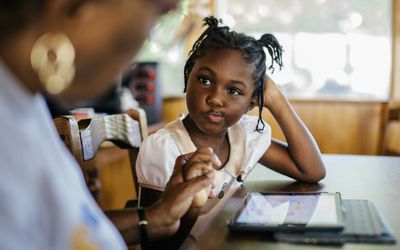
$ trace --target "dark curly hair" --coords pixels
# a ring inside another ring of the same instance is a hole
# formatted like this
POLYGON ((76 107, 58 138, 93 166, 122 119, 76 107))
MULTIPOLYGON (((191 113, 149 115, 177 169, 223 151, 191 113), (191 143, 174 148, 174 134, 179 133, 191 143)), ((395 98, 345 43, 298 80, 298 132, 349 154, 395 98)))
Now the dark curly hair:
POLYGON ((40 14, 43 10, 46 1, 42 0, 6 0, 0 2, 0 43, 4 40, 13 35, 19 31, 31 22, 35 20, 40 14))
MULTIPOLYGON (((40 16, 46 14, 45 11, 49 11, 45 7, 54 0, 1 0, 0 3, 0 45, 6 40, 17 34, 27 26, 32 23, 38 20, 40 16)), ((74 15, 79 6, 89 1, 79 0, 69 0, 68 5, 68 15, 74 15)))
POLYGON ((259 40, 241 33, 234 32, 227 26, 220 26, 218 24, 223 22, 212 16, 204 18, 204 25, 208 26, 206 30, 202 33, 196 42, 195 42, 184 67, 184 84, 185 82, 184 92, 186 92, 188 80, 191 71, 195 64, 197 59, 204 55, 207 50, 212 49, 231 49, 239 52, 246 61, 254 67, 253 79, 256 86, 253 96, 257 96, 258 100, 259 113, 259 117, 255 131, 262 132, 265 126, 265 125, 262 119, 262 111, 264 104, 264 97, 263 93, 266 69, 266 54, 263 48, 265 47, 271 57, 271 63, 268 69, 272 72, 275 70, 274 63, 278 63, 280 70, 283 66, 282 59, 282 48, 276 38, 271 34, 263 34, 259 40))

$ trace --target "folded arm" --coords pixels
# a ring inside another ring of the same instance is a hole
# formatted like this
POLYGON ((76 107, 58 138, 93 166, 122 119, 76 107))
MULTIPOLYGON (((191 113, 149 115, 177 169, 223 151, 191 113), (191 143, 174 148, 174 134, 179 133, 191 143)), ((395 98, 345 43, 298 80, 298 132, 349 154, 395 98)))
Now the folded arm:
POLYGON ((317 182, 325 177, 325 169, 318 146, 312 135, 296 113, 285 96, 281 92, 271 79, 267 77, 264 94, 264 106, 269 109, 282 130, 287 142, 286 143, 273 139, 271 145, 259 162, 264 165, 276 171, 300 181, 313 182, 317 182))

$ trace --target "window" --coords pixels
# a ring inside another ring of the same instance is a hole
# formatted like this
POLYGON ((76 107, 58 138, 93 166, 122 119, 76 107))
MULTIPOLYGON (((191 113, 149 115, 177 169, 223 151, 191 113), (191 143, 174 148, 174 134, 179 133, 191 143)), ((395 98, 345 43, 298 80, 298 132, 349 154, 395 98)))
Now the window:
POLYGON ((276 70, 272 77, 281 87, 286 94, 293 97, 314 97, 370 99, 386 100, 389 96, 391 61, 391 0, 385 0, 233 0, 218 0, 217 5, 218 16, 222 18, 226 24, 237 30, 254 36, 258 38, 264 33, 273 33, 281 43, 284 49, 284 68, 280 72, 276 70))
POLYGON ((203 17, 211 14, 209 0, 182 0, 180 6, 175 10, 162 17, 155 26, 139 55, 135 60, 138 61, 154 61, 159 63, 159 67, 161 79, 162 91, 163 96, 183 96, 184 81, 183 72, 184 64, 186 60, 188 52, 186 46, 195 41, 190 41, 189 34, 196 34, 196 40, 201 31, 203 17))

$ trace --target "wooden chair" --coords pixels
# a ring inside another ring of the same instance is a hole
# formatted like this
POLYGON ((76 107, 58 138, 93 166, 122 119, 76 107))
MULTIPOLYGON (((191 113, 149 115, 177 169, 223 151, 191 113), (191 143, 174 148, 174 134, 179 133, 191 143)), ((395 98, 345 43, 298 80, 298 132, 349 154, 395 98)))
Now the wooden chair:
POLYGON ((397 106, 392 107, 389 109, 388 120, 386 127, 384 137, 383 154, 385 155, 400 156, 400 104, 397 106))
POLYGON ((94 168, 90 166, 90 160, 94 159, 101 145, 106 141, 110 141, 119 147, 128 149, 130 160, 134 186, 138 195, 138 189, 137 178, 135 168, 135 164, 140 143, 147 137, 148 133, 146 115, 143 109, 130 109, 123 114, 109 115, 80 120, 76 120, 73 116, 62 116, 54 118, 54 121, 61 138, 81 167, 90 190, 96 199, 99 195, 98 192, 99 186, 96 187, 98 174, 91 172, 94 168))

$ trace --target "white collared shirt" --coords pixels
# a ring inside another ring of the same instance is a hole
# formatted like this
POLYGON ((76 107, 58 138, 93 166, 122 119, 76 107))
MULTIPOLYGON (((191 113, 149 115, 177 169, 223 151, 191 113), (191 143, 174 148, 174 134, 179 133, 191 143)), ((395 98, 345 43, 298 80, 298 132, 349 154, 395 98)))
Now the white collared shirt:
POLYGON ((0 59, 0 228, 0 249, 36 249, 40 250, 87 249, 108 249, 113 250, 126 248, 122 238, 116 229, 106 217, 90 195, 79 167, 59 138, 44 100, 40 94, 32 94, 22 87, 0 59))
MULTIPOLYGON (((217 172, 221 179, 218 185, 213 191, 216 195, 223 191, 224 195, 222 199, 216 198, 208 201, 206 205, 208 213, 203 215, 198 218, 190 234, 196 238, 206 229, 206 226, 223 207, 236 190, 242 183, 235 181, 241 170, 248 174, 253 168, 271 144, 271 128, 267 123, 262 133, 255 131, 258 118, 254 116, 244 115, 239 122, 232 126, 227 131, 230 148, 229 160, 222 169, 217 172)), ((195 151, 196 147, 192 141, 181 119, 177 119, 147 138, 145 140, 140 147, 139 154, 136 163, 136 168, 138 180, 140 187, 150 188, 154 190, 163 191, 169 179, 172 174, 176 158, 180 155, 195 151)))

